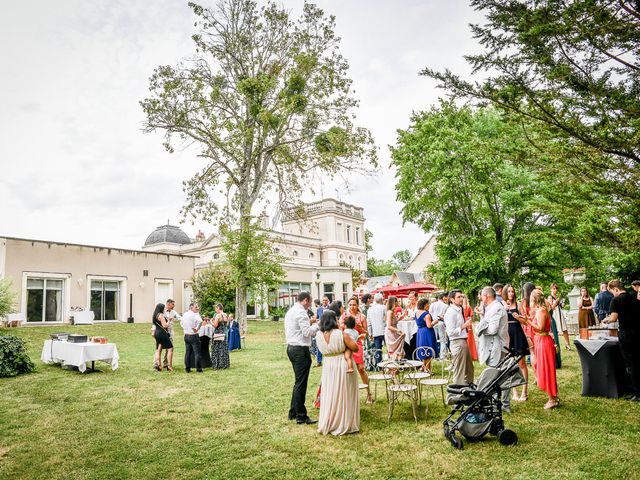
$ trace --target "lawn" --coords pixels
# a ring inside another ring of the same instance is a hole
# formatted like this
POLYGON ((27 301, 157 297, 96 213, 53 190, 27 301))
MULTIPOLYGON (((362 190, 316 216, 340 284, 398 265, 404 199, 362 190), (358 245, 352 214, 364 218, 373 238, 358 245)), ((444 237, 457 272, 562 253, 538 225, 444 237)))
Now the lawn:
MULTIPOLYGON (((640 470, 640 405, 628 401, 580 397, 580 365, 575 352, 563 353, 563 368, 558 372, 561 407, 553 411, 542 410, 547 397, 533 385, 527 403, 514 405, 512 414, 505 416, 506 425, 517 432, 520 442, 514 447, 502 447, 493 436, 476 443, 465 442, 465 450, 455 451, 443 437, 441 423, 449 410, 432 398, 428 419, 421 410, 416 427, 408 403, 396 409, 390 427, 386 422, 386 401, 382 394, 373 408, 361 404, 361 433, 340 438, 318 435, 313 426, 300 426, 286 420, 293 375, 282 348, 281 322, 251 322, 246 350, 231 352, 231 370, 185 374, 183 364, 184 342, 177 341, 174 373, 152 371, 153 342, 146 324, 63 327, 67 331, 105 336, 118 345, 121 367, 113 372, 103 363, 104 373, 85 375, 40 363, 42 342, 61 327, 31 327, 11 330, 25 339, 38 371, 28 375, 0 380, 0 478, 4 479, 251 478, 305 478, 322 479, 345 478, 507 478, 530 479, 549 478, 638 478, 640 470)), ((310 406, 322 372, 312 368, 307 403, 312 417, 317 418, 317 411, 310 406)))

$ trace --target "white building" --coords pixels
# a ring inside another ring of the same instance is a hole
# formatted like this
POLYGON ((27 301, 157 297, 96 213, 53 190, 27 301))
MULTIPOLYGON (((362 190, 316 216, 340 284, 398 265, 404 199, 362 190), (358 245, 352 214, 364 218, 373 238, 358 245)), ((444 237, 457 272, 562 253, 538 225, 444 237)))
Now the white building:
MULTIPOLYGON (((248 315, 258 315, 260 308, 264 308, 290 305, 300 291, 309 291, 315 299, 326 295, 331 300, 339 299, 345 302, 354 292, 351 270, 366 270, 367 256, 364 244, 364 219, 363 209, 334 199, 330 198, 304 205, 306 217, 303 221, 285 213, 281 231, 270 230, 269 234, 273 240, 275 253, 288 258, 283 266, 287 275, 280 288, 269 293, 263 304, 257 305, 251 298, 248 307, 248 315)), ((181 241, 178 237, 183 238, 178 232, 169 230, 178 228, 166 225, 160 227, 147 238, 143 250, 162 253, 179 254, 197 257, 195 271, 204 269, 218 261, 222 255, 219 235, 213 234, 206 238, 202 235, 190 242, 181 241)))
MULTIPOLYGON (((192 283, 194 274, 220 259, 220 238, 214 234, 206 238, 202 233, 192 240, 177 226, 163 225, 150 234, 141 250, 135 250, 6 237, 0 237, 0 277, 10 278, 18 297, 17 311, 24 314, 27 324, 60 324, 69 322, 75 309, 94 310, 96 322, 150 322, 154 306, 171 298, 176 300, 178 310, 185 311, 192 298, 192 283)), ((331 198, 304 205, 308 216, 304 223, 288 217, 282 222, 282 231, 269 231, 274 241, 274 249, 287 259, 283 266, 287 276, 279 289, 272 292, 256 306, 254 301, 249 301, 248 310, 249 315, 259 314, 261 309, 292 304, 300 291, 310 291, 314 298, 347 299, 353 292, 351 269, 365 270, 367 259, 364 243, 364 210, 331 198)))

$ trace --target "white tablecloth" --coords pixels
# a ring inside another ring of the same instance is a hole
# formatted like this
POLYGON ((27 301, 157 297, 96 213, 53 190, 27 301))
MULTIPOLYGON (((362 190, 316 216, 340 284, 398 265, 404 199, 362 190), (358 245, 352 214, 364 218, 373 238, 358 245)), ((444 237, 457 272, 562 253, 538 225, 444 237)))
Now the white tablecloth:
POLYGON ((83 311, 72 311, 71 313, 73 317, 75 325, 86 324, 93 324, 95 313, 91 310, 85 310, 83 311))
POLYGON ((214 329, 212 325, 208 324, 200 327, 199 334, 200 337, 205 336, 212 338, 213 336, 213 331, 214 329))
POLYGON ((111 365, 112 370, 117 370, 119 357, 116 345, 111 343, 106 344, 90 343, 73 343, 62 341, 45 340, 43 347, 41 357, 42 362, 47 364, 58 363, 75 366, 82 372, 87 371, 86 362, 93 361, 103 361, 111 365))
POLYGON ((411 339, 415 334, 418 330, 418 326, 414 320, 404 320, 397 323, 397 328, 401 331, 405 333, 405 341, 408 345, 411 339))

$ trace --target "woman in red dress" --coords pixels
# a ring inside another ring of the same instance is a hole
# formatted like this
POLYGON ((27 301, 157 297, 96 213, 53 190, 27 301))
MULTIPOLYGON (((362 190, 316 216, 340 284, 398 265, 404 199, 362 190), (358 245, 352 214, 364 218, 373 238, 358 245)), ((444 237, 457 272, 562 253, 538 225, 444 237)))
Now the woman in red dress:
MULTIPOLYGON (((369 381, 367 373, 365 369, 364 360, 364 352, 362 340, 363 336, 366 338, 368 330, 366 317, 362 313, 359 308, 359 302, 358 297, 354 296, 349 299, 347 311, 341 316, 339 324, 341 329, 344 329, 344 321, 347 316, 353 316, 356 322, 355 330, 361 335, 357 343, 359 348, 358 351, 353 353, 353 359, 356 365, 362 381, 364 385, 369 385, 369 381)), ((372 403, 372 399, 369 389, 367 392, 367 403, 372 403)))
POLYGON ((531 295, 530 304, 533 315, 533 320, 528 320, 528 324, 536 333, 534 341, 536 354, 536 364, 534 368, 538 387, 547 393, 549 399, 543 408, 550 409, 557 407, 559 403, 556 376, 555 359, 556 351, 554 342, 549 333, 551 318, 545 306, 544 294, 539 290, 534 290, 531 295))
MULTIPOLYGON (((467 330, 467 341, 469 349, 470 354, 473 361, 478 361, 478 356, 475 338, 472 325, 470 325, 467 330)), ((468 299, 466 295, 463 295, 463 314, 465 323, 469 318, 472 318, 474 314, 473 310, 470 305, 468 299)))
MULTIPOLYGON (((535 368, 535 358, 536 354, 535 350, 534 337, 535 333, 532 327, 528 324, 528 320, 533 320, 533 311, 530 304, 531 293, 536 289, 532 282, 526 282, 522 288, 523 294, 522 301, 519 308, 519 315, 524 318, 525 322, 523 325, 523 329, 525 333, 530 350, 530 365, 535 368)), ((521 322, 522 318, 515 317, 521 322)))

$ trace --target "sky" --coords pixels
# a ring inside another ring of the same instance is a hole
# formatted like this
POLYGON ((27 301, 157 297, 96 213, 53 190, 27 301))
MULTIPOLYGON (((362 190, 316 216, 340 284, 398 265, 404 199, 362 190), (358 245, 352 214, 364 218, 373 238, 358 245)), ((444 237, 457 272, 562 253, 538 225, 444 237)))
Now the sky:
MULTIPOLYGON (((142 133, 144 116, 138 102, 148 95, 148 78, 158 65, 173 65, 193 53, 193 16, 185 0, 23 0, 0 3, 0 56, 3 60, 0 78, 0 211, 2 218, 0 236, 5 236, 134 249, 139 249, 150 232, 168 221, 178 225, 185 196, 181 184, 203 166, 194 149, 169 153, 162 147, 162 135, 142 133)), ((340 200, 365 208, 366 227, 373 232, 373 257, 386 258, 404 248, 415 254, 429 236, 414 224, 401 222, 401 204, 395 201, 395 172, 390 166, 389 145, 395 144, 398 129, 408 128, 412 111, 426 110, 445 94, 433 80, 417 75, 426 66, 469 74, 463 55, 479 50, 467 24, 483 20, 463 0, 316 0, 317 6, 336 17, 336 32, 342 39, 340 49, 349 62, 355 95, 359 99, 358 124, 370 129, 376 142, 381 168, 372 176, 352 178, 349 191, 339 191, 340 200)), ((214 227, 201 221, 180 225, 191 238, 200 230, 210 236, 214 227)), ((295 15, 301 10, 302 0, 288 0, 281 3, 295 15)), ((336 197, 336 191, 323 191, 326 197, 336 197)))

